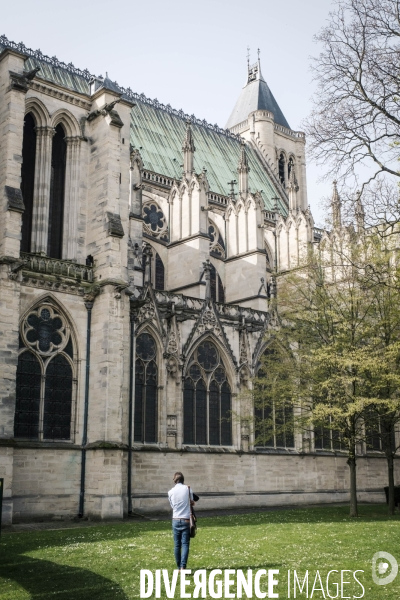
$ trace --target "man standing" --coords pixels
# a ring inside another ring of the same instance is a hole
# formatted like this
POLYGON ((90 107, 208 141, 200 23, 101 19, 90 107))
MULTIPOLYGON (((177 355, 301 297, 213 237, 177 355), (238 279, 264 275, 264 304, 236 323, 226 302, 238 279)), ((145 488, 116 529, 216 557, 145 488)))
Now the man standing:
POLYGON ((184 475, 180 472, 175 472, 173 479, 175 485, 168 493, 169 502, 173 510, 172 522, 172 526, 174 541, 174 553, 177 566, 180 570, 185 569, 187 564, 189 552, 190 538, 190 505, 194 504, 192 491, 190 488, 190 500, 189 497, 189 488, 184 485, 184 475))

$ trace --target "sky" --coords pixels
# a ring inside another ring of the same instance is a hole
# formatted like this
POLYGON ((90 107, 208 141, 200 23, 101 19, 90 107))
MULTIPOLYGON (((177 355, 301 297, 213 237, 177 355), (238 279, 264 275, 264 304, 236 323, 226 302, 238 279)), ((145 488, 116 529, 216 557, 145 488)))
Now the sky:
MULTIPOLYGON (((312 38, 326 23, 332 4, 332 0, 279 0, 201 0, 195 3, 188 0, 113 0, 82 1, 38 0, 7 2, 7 11, 2 11, 0 32, 14 42, 22 41, 27 46, 98 75, 106 73, 121 85, 212 123, 224 126, 246 80, 247 47, 250 47, 250 61, 255 63, 259 47, 263 75, 293 130, 301 130, 303 121, 311 111, 311 97, 315 88, 310 70, 310 56, 316 56, 319 50, 312 38)), ((331 193, 331 184, 318 182, 324 171, 307 161, 308 199, 317 225, 323 225, 324 215, 320 200, 331 193)))

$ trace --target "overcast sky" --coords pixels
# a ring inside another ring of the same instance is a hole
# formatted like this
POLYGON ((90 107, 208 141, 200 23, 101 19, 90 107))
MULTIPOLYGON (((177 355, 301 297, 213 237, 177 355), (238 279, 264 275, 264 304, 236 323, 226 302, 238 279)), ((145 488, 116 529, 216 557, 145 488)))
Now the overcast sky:
MULTIPOLYGON (((325 23, 332 6, 331 0, 241 0, 201 0, 194 2, 179 0, 135 0, 79 1, 20 0, 8 3, 1 16, 1 33, 16 42, 23 41, 25 45, 49 55, 98 75, 107 72, 111 79, 126 87, 208 121, 224 127, 246 78, 246 53, 249 45, 252 63, 256 61, 258 47, 261 52, 262 72, 292 129, 300 131, 302 121, 310 112, 310 98, 314 89, 309 68, 310 56, 319 53, 312 37, 325 23)), ((309 161, 307 172, 309 201, 317 224, 323 221, 323 212, 319 206, 320 198, 330 193, 330 185, 316 182, 321 174, 309 161)))

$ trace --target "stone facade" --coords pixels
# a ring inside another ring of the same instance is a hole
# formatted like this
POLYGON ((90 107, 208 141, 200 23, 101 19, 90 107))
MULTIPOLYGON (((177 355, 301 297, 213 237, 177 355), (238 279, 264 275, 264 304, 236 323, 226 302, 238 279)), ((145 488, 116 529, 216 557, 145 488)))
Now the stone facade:
MULTIPOLYGON (((128 511, 166 510, 165 494, 174 470, 183 470, 191 479, 206 508, 334 501, 348 498, 348 474, 343 455, 305 450, 299 433, 290 447, 256 448, 252 420, 251 387, 261 356, 275 332, 276 274, 296 266, 307 248, 320 239, 307 204, 303 135, 274 122, 274 112, 256 107, 245 120, 224 131, 121 88, 107 78, 98 78, 4 39, 0 39, 0 199, 3 217, 0 224, 0 349, 2 377, 0 383, 0 477, 4 477, 3 521, 84 514, 102 518, 123 516, 128 511), (32 165, 23 164, 28 141, 27 114, 34 121, 32 165), (60 226, 57 252, 49 246, 50 230, 60 226), (62 161, 57 157, 55 138, 61 134, 62 161), (226 182, 234 164, 237 174, 230 187, 226 182), (23 226, 31 218, 28 238, 23 226)), ((379 455, 359 458, 360 499, 382 500, 386 464, 379 455)))

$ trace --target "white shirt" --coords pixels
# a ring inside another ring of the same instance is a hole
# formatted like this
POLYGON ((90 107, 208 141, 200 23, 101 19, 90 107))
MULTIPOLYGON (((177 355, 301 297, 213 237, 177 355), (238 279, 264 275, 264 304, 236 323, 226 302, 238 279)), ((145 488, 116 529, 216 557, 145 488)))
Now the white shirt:
MULTIPOLYGON (((173 519, 190 519, 189 491, 188 486, 184 485, 181 483, 177 483, 168 493, 169 502, 173 510, 173 519)), ((190 489, 190 495, 192 501, 193 499, 193 493, 190 489)))

